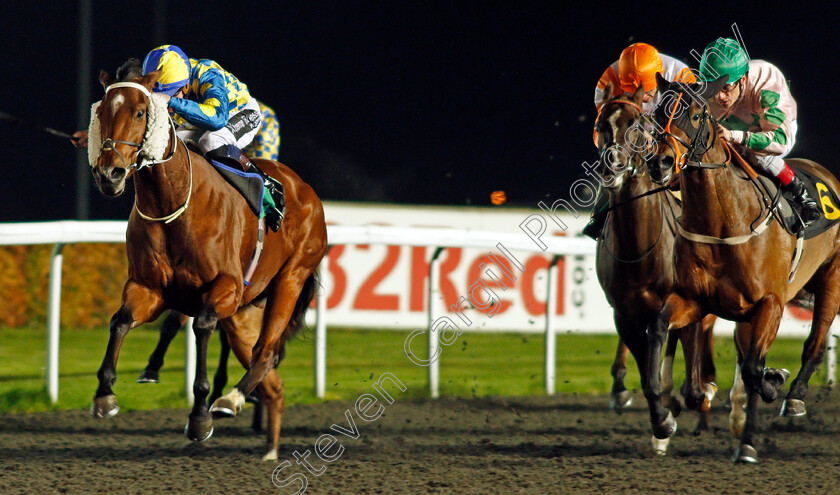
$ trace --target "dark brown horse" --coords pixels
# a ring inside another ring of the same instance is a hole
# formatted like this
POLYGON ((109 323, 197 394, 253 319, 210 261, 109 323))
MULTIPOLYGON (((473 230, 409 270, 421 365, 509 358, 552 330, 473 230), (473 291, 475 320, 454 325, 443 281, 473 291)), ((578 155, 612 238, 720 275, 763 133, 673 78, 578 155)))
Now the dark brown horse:
MULTIPOLYGON (((757 400, 774 401, 787 376, 786 372, 765 367, 765 358, 777 332, 784 305, 804 286, 816 297, 811 333, 803 353, 803 366, 791 393, 797 388, 803 397, 808 378, 822 359, 827 331, 840 305, 840 228, 836 225, 804 243, 804 250, 794 278, 788 282, 798 240, 774 220, 763 231, 770 213, 756 185, 731 163, 728 149, 716 131, 716 124, 706 108, 706 101, 721 89, 725 78, 703 85, 671 84, 659 77, 659 91, 663 96, 655 115, 660 131, 655 158, 648 162, 651 176, 658 183, 668 182, 678 163, 684 165, 679 175, 683 201, 683 214, 679 220, 680 235, 675 244, 676 281, 655 324, 650 327, 650 355, 658 356, 657 347, 668 331, 696 322, 709 313, 743 323, 736 326, 735 337, 741 376, 746 389, 746 416, 739 445, 733 457, 734 462, 757 462, 757 400)), ((668 411, 658 404, 659 384, 655 374, 648 372, 652 389, 649 397, 654 435, 664 439, 673 432, 673 421, 668 421, 668 411)), ((840 191, 840 183, 823 167, 811 161, 788 159, 794 164, 817 176, 830 188, 840 191)), ((733 399, 732 414, 741 412, 733 399)))
MULTIPOLYGON (((644 93, 642 87, 631 97, 611 98, 612 86, 608 85, 605 91, 606 98, 596 123, 601 158, 595 170, 610 204, 609 216, 597 245, 597 275, 608 300, 614 311, 615 324, 621 340, 612 373, 618 383, 623 376, 622 365, 626 360, 626 353, 622 351, 622 342, 626 344, 636 359, 644 385, 653 362, 648 355, 647 325, 655 320, 674 282, 675 273, 672 255, 676 232, 674 216, 680 212, 680 206, 671 193, 657 187, 648 177, 643 163, 645 151, 649 149, 646 132, 642 124, 641 104, 644 93)), ((679 332, 686 363, 686 386, 683 391, 688 406, 702 409, 701 428, 707 425, 711 399, 715 391, 713 362, 711 358, 711 342, 706 340, 714 318, 707 321, 705 330, 701 324, 692 324, 679 332)), ((667 363, 662 369, 663 380, 671 384, 673 357, 677 341, 671 341, 667 363)), ((668 440, 653 438, 654 450, 664 454, 668 440)), ((613 383, 613 403, 623 402, 622 391, 613 383)), ((678 401, 670 396, 670 389, 664 398, 678 412, 678 401)), ((659 373, 659 356, 656 356, 654 371, 659 373)))
POLYGON ((122 294, 122 305, 111 320, 109 344, 98 375, 99 383, 90 412, 97 417, 111 416, 119 410, 112 388, 116 378, 116 364, 123 340, 131 328, 156 318, 168 308, 194 317, 197 351, 194 406, 185 432, 191 440, 203 441, 213 433, 211 414, 237 414, 248 395, 257 386, 269 412, 269 452, 265 459, 276 459, 284 397, 283 384, 274 367, 282 357, 287 340, 303 325, 303 316, 316 289, 315 271, 326 250, 327 243, 322 204, 313 190, 285 165, 265 160, 255 161, 265 172, 284 183, 288 213, 279 232, 265 232, 244 199, 203 158, 174 137, 174 125, 167 127, 166 101, 150 91, 159 76, 158 72, 115 84, 104 70, 99 76, 106 93, 94 116, 101 145, 96 146, 92 124, 90 143, 94 179, 102 194, 115 197, 124 191, 127 177, 134 176, 135 200, 126 235, 129 276, 122 294), (217 400, 209 412, 205 401, 210 389, 206 366, 207 344, 217 321, 226 333, 230 346, 247 371, 231 392, 217 400), (248 286, 245 282, 245 273, 264 234, 262 255, 248 286), (163 131, 159 131, 161 119, 165 119, 163 131))

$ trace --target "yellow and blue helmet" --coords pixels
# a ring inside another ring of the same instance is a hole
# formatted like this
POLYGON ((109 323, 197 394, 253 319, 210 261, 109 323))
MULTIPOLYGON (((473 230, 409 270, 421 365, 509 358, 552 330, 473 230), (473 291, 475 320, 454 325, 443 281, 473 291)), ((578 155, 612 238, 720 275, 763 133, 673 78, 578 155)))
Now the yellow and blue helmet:
POLYGON ((163 45, 152 50, 145 58, 143 64, 143 73, 144 75, 157 70, 161 70, 161 75, 158 81, 153 88, 154 92, 172 96, 180 89, 188 84, 190 75, 190 64, 189 59, 183 51, 178 47, 174 45, 163 45))

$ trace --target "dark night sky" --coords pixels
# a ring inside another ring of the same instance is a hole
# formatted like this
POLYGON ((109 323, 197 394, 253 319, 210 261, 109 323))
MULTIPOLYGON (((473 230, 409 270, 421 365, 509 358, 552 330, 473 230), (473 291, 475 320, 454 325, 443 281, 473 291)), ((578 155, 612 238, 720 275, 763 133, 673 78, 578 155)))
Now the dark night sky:
MULTIPOLYGON (((717 36, 731 36, 731 23, 737 22, 751 56, 775 62, 787 76, 799 105, 799 131, 794 156, 808 156, 838 171, 830 143, 836 143, 834 89, 838 74, 832 14, 810 7, 756 14, 757 8, 676 12, 673 2, 658 8, 654 2, 637 2, 642 11, 598 2, 572 8, 557 2, 255 2, 181 1, 168 4, 165 42, 180 45, 190 57, 214 59, 246 83, 254 95, 276 109, 282 125, 281 160, 296 170, 324 199, 458 205, 488 205, 491 190, 505 189, 513 205, 534 207, 539 200, 568 197, 568 185, 582 174, 581 161, 595 159, 591 142, 593 86, 601 73, 631 41, 645 41, 695 67, 688 50, 702 48, 717 36)), ((71 132, 77 128, 78 2, 4 2, 0 10, 0 43, 4 57, 2 110, 36 123, 71 132)), ((74 218, 75 149, 64 140, 0 122, 0 222, 74 218)), ((103 96, 97 77, 100 68, 111 72, 130 56, 141 57, 155 45, 153 0, 145 2, 95 1, 91 103, 103 96)), ((92 186, 90 196, 91 218, 126 219, 132 201, 129 196, 107 201, 92 186)))

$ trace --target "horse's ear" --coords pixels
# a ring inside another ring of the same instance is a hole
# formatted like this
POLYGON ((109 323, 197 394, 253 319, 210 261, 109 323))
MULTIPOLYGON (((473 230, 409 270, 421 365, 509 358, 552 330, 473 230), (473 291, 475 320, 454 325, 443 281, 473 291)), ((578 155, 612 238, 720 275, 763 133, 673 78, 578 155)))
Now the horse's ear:
POLYGON ((700 95, 703 99, 707 101, 711 98, 718 94, 723 87, 727 81, 727 76, 723 75, 716 80, 709 82, 707 82, 700 95))
POLYGON ((645 93, 645 90, 643 85, 639 85, 637 89, 633 94, 631 98, 634 103, 638 105, 641 105, 643 101, 645 93))
POLYGON ((657 86, 659 94, 662 94, 669 89, 671 83, 660 74, 662 73, 656 72, 656 78, 657 86))
POLYGON ((161 75, 161 70, 156 70, 145 75, 140 78, 139 83, 141 84, 151 91, 155 85, 158 81, 161 75))
POLYGON ((104 70, 101 70, 99 76, 99 80, 104 89, 106 89, 114 82, 110 75, 104 70))
POLYGON ((612 82, 613 81, 608 81, 604 89, 602 102, 606 102, 610 100, 613 96, 614 88, 612 82))

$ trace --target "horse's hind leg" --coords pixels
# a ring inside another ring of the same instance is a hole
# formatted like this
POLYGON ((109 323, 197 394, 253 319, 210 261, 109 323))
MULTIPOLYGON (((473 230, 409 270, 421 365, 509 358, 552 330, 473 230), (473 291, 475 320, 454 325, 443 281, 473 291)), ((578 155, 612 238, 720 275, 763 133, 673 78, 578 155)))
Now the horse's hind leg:
MULTIPOLYGON (((260 304, 254 304, 242 309, 236 315, 220 322, 227 333, 231 348, 239 361, 247 368, 251 363, 253 348, 259 337, 265 307, 260 304)), ((276 460, 285 398, 282 380, 276 370, 271 369, 258 387, 262 403, 254 405, 256 409, 266 407, 269 417, 267 435, 269 450, 263 460, 276 460)))
POLYGON ((632 396, 626 388, 624 382, 627 371, 626 365, 627 359, 628 349, 624 342, 619 338, 614 362, 611 369, 611 374, 613 377, 613 384, 609 402, 609 408, 619 413, 623 412, 632 402, 632 396))
POLYGON ((155 349, 150 356, 146 367, 137 380, 138 383, 159 383, 159 373, 164 363, 164 357, 171 342, 181 328, 185 325, 188 320, 188 316, 174 311, 170 311, 161 325, 159 339, 155 349))
POLYGON ((131 328, 157 317, 162 310, 163 301, 160 294, 129 279, 123 291, 122 306, 111 319, 109 340, 104 358, 97 374, 99 383, 90 412, 92 416, 100 418, 116 415, 119 409, 115 395, 111 388, 116 380, 116 366, 120 350, 125 337, 131 328))
POLYGON ((806 409, 804 399, 807 393, 809 380, 822 361, 826 347, 826 340, 829 329, 840 307, 840 259, 836 259, 829 266, 818 272, 815 287, 820 288, 815 291, 815 304, 811 330, 807 339, 804 344, 801 360, 802 365, 798 374, 791 384, 790 389, 781 409, 780 415, 791 417, 802 416, 806 414, 806 409))
POLYGON ((254 346, 247 372, 231 392, 217 400, 212 409, 225 408, 237 411, 241 409, 246 397, 280 361, 286 341, 303 325, 303 315, 314 294, 315 281, 314 274, 315 266, 307 270, 294 261, 288 261, 286 266, 299 266, 293 273, 288 273, 286 268, 276 279, 269 293, 259 338, 254 346))

